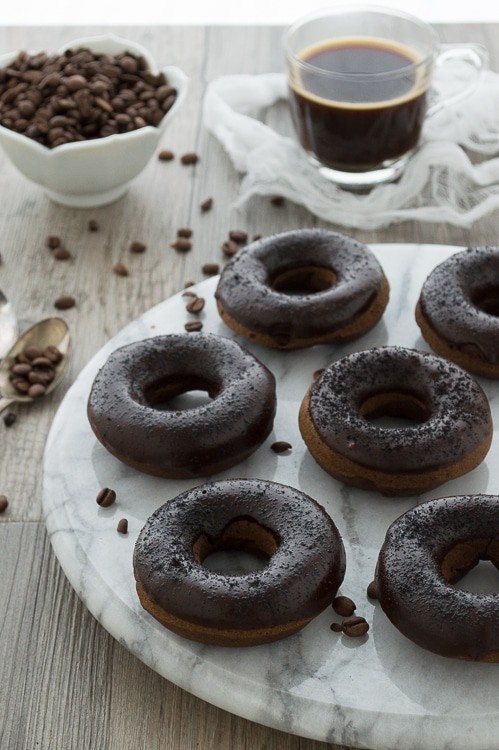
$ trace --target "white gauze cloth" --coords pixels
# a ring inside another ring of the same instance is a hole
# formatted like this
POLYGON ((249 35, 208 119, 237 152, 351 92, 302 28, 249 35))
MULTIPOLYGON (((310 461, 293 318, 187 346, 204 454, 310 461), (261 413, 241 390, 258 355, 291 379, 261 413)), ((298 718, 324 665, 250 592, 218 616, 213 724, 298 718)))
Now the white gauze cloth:
MULTIPOLYGON (((229 155, 236 170, 244 175, 240 187, 240 195, 235 205, 241 205, 254 194, 285 197, 304 206, 316 216, 338 225, 366 229, 378 229, 399 221, 415 219, 428 222, 443 222, 466 227, 499 207, 499 142, 499 75, 485 69, 474 92, 464 100, 444 107, 426 120, 420 146, 397 183, 379 185, 366 194, 347 192, 329 181, 310 162, 294 138, 281 134, 260 119, 262 113, 268 115, 272 107, 288 96, 285 74, 239 75, 224 76, 210 83, 204 101, 204 123, 220 142, 229 155)), ((461 75, 459 65, 447 64, 445 74, 438 83, 439 97, 453 91, 461 75)))

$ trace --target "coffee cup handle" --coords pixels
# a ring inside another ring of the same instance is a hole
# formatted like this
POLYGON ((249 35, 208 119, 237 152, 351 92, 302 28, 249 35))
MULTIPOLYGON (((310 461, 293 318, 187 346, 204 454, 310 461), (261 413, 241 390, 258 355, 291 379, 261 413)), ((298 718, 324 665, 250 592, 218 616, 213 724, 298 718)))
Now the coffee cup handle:
POLYGON ((435 99, 428 108, 427 116, 431 116, 445 107, 451 104, 458 102, 467 97, 477 88, 481 74, 488 64, 488 53, 485 47, 479 44, 468 44, 465 46, 458 44, 440 45, 440 51, 435 61, 435 70, 437 71, 442 68, 447 64, 457 61, 461 61, 471 68, 472 78, 467 82, 455 93, 446 96, 440 97, 436 94, 435 99))

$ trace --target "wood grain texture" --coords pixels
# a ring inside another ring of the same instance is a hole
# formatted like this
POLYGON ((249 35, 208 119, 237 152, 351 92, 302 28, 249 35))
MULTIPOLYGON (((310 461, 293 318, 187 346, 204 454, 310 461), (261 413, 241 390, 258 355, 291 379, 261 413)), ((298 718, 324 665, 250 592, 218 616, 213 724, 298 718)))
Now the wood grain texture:
MULTIPOLYGON (((74 210, 52 204, 38 187, 25 180, 0 152, 0 253, 0 287, 10 297, 23 325, 56 313, 52 302, 63 293, 75 296, 77 306, 61 314, 70 326, 74 342, 71 365, 62 386, 49 398, 32 406, 12 407, 19 420, 7 429, 1 420, 0 493, 8 496, 11 505, 0 518, 0 548, 2 559, 0 584, 0 750, 142 749, 153 750, 325 750, 339 747, 292 736, 248 722, 198 700, 152 672, 116 642, 95 621, 68 585, 47 541, 41 510, 42 457, 46 438, 54 413, 69 386, 92 355, 127 323, 183 286, 186 280, 201 281, 203 262, 224 262, 221 246, 230 228, 265 234, 306 226, 330 226, 289 202, 277 209, 266 197, 254 198, 241 208, 233 208, 240 180, 219 143, 202 129, 202 98, 209 81, 228 73, 260 73, 281 70, 281 28, 143 28, 129 27, 112 31, 145 45, 160 65, 177 64, 191 77, 188 99, 165 133, 160 148, 171 148, 178 158, 168 163, 153 159, 122 200, 99 210, 74 210), (44 244, 48 234, 58 234, 73 256, 69 262, 56 262, 44 244), (170 247, 179 227, 193 228, 193 250, 183 256, 170 247), (178 156, 194 149, 201 157, 196 167, 181 166, 178 156), (128 248, 133 240, 142 240, 148 247, 143 255, 133 255, 128 248), (120 278, 111 270, 118 260, 128 266, 129 276, 120 278), (199 204, 211 195, 214 209, 202 214, 199 204), (88 232, 88 219, 98 219, 100 231, 88 232)), ((365 242, 405 241, 464 245, 497 243, 497 213, 466 231, 454 227, 406 222, 378 232, 351 232, 365 242)), ((0 28, 0 54, 17 49, 52 50, 74 38, 109 30, 101 28, 4 28, 0 28)), ((442 40, 483 42, 491 52, 491 66, 497 70, 498 26, 441 26, 442 40)), ((276 108, 266 115, 271 124, 287 117, 285 109, 276 108)))

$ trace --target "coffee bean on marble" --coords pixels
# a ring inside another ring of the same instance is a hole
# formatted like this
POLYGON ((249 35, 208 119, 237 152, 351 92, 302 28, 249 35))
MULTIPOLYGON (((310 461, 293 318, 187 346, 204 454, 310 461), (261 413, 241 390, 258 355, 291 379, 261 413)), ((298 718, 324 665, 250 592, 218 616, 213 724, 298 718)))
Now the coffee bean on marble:
POLYGON ((59 236, 53 235, 51 235, 47 237, 46 242, 47 247, 53 250, 61 245, 61 240, 59 236))
POLYGON ((369 584, 367 588, 367 596, 372 599, 377 599, 377 592, 376 583, 373 579, 369 584))
POLYGON ((6 510, 8 506, 8 500, 6 496, 4 495, 0 495, 0 513, 4 513, 6 510))
POLYGON ((98 493, 96 497, 96 501, 99 506, 104 507, 110 507, 116 500, 116 492, 110 488, 104 487, 98 493))
POLYGON ((6 427, 8 428, 12 426, 17 420, 17 415, 13 412, 7 412, 7 413, 3 415, 3 421, 6 427))
POLYGON ((348 617, 352 616, 356 608, 355 602, 350 598, 346 596, 336 596, 332 603, 333 608, 336 613, 343 617, 348 617))
POLYGON ((203 326, 203 325, 202 321, 197 320, 193 320, 185 323, 184 328, 187 332, 197 332, 202 330, 203 326))
POLYGON ((145 252, 147 248, 146 249, 146 245, 142 242, 138 241, 134 241, 130 243, 129 249, 131 253, 137 254, 141 254, 145 252))
POLYGON ((96 219, 90 219, 88 222, 87 226, 89 231, 94 232, 98 231, 100 229, 100 225, 96 219))
POLYGON ((229 239, 239 244, 244 244, 247 240, 248 236, 246 232, 239 230, 229 230, 229 239))
POLYGON ((123 277, 125 277, 129 275, 129 273, 128 269, 123 263, 119 262, 113 266, 113 272, 117 275, 123 277))
POLYGON ((186 306, 187 311, 193 314, 197 314, 202 311, 205 305, 205 299, 200 297, 195 297, 188 302, 186 306))
POLYGON ((202 266, 202 270, 203 274, 210 276, 218 274, 220 270, 220 267, 218 263, 206 263, 202 266))
POLYGON ((342 624, 342 629, 345 635, 352 637, 358 637, 366 634, 369 629, 369 625, 365 619, 366 618, 353 616, 343 619, 342 624))
POLYGON ((193 233, 192 229, 187 227, 182 227, 177 230, 177 235, 178 237, 187 238, 191 238, 193 233))
POLYGON ((343 629, 341 624, 336 622, 334 622, 330 625, 330 629, 334 632, 338 632, 336 633, 342 632, 343 629))
POLYGON ((71 253, 67 249, 62 246, 58 246, 60 247, 55 248, 53 252, 53 257, 57 260, 61 261, 65 261, 71 259, 72 257, 71 253))
POLYGON ((222 250, 223 254, 227 257, 232 257, 238 252, 240 248, 239 244, 231 240, 227 240, 222 245, 222 250))
POLYGON ((125 518, 121 518, 118 523, 117 528, 118 533, 123 534, 127 534, 128 532, 128 520, 125 518))
POLYGON ((190 251, 192 247, 191 241, 187 238, 179 237, 175 242, 171 244, 171 247, 177 251, 184 253, 190 251))
POLYGON ((274 452, 278 454, 283 453, 289 450, 291 450, 292 446, 289 442, 283 441, 275 441, 271 446, 271 448, 274 452))
POLYGON ((171 150, 165 149, 160 151, 158 155, 158 159, 161 161, 170 161, 174 159, 174 154, 171 150))

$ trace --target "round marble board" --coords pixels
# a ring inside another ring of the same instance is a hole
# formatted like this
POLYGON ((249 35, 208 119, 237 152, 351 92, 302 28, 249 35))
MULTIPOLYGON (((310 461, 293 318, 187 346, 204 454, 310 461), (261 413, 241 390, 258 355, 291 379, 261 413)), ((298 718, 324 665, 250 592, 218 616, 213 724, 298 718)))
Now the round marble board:
MULTIPOLYGON (((460 248, 431 245, 372 245, 391 284, 390 301, 382 321, 367 335, 344 346, 322 346, 294 352, 275 351, 245 344, 274 372, 278 386, 278 408, 273 433, 250 459, 216 477, 260 477, 298 487, 321 503, 331 515, 343 536, 347 554, 347 572, 340 592, 355 599, 358 613, 371 623, 368 636, 356 639, 331 632, 330 623, 339 619, 330 608, 299 633, 280 642, 244 649, 203 646, 173 635, 141 608, 135 590, 131 559, 135 541, 148 516, 162 503, 201 481, 178 481, 154 478, 127 467, 106 452, 93 435, 86 418, 86 401, 95 375, 115 347, 158 334, 184 332, 184 323, 192 317, 185 310, 186 299, 177 293, 126 327, 96 354, 67 393, 54 420, 47 443, 44 461, 43 507, 51 542, 63 569, 79 596, 105 629, 154 670, 194 694, 235 714, 291 733, 360 748, 435 750, 441 748, 485 750, 496 747, 499 730, 499 665, 462 662, 437 656, 414 645, 393 627, 379 607, 365 596, 387 526, 396 517, 421 500, 453 494, 499 493, 498 432, 485 462, 471 473, 417 498, 390 498, 344 486, 323 471, 306 450, 297 425, 298 408, 316 370, 353 351, 389 344, 427 349, 414 320, 414 308, 423 281, 434 266, 460 248), (97 491, 104 486, 116 489, 118 501, 105 510, 95 503, 97 491), (269 447, 276 439, 291 442, 293 451, 278 456, 269 447), (116 533, 117 520, 128 518, 128 535, 116 533)), ((207 303, 200 316, 205 331, 232 337, 218 316, 213 296, 218 278, 210 278, 193 288, 207 303)), ((482 381, 499 426, 499 383, 482 381)))

